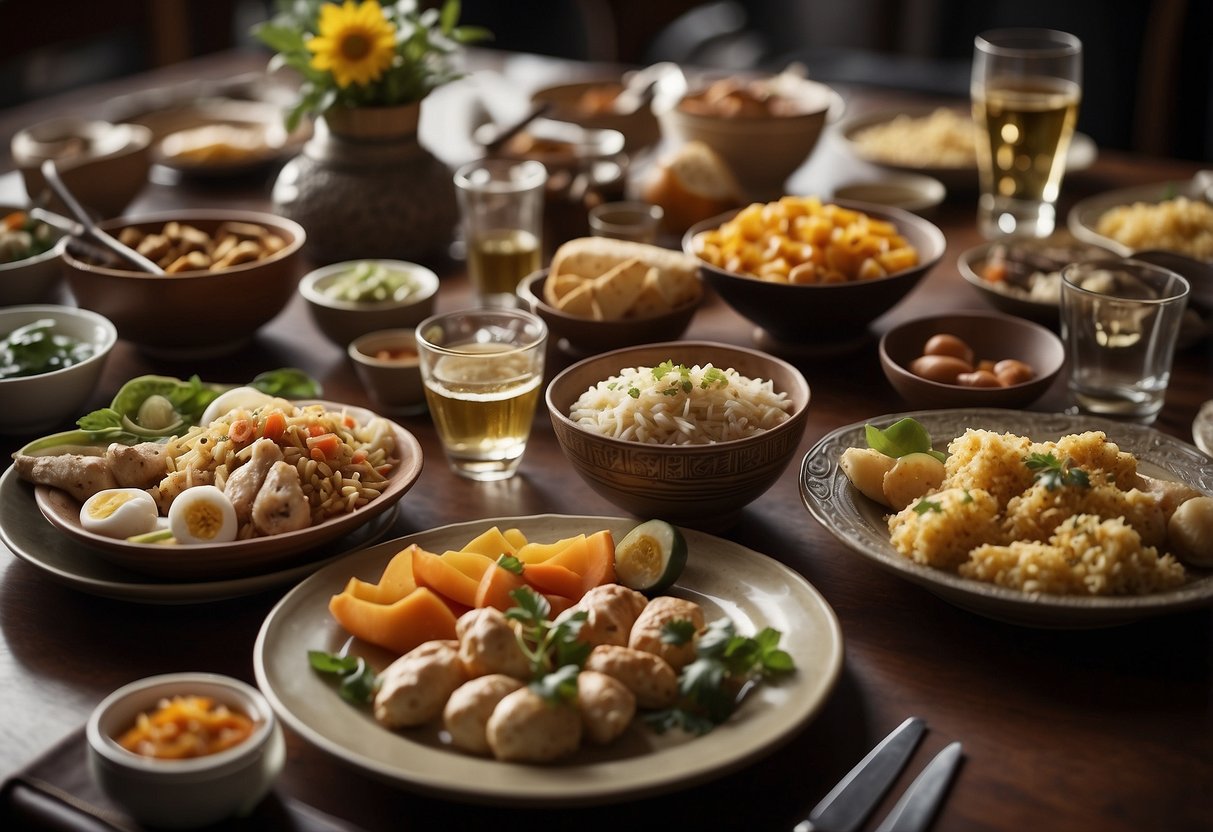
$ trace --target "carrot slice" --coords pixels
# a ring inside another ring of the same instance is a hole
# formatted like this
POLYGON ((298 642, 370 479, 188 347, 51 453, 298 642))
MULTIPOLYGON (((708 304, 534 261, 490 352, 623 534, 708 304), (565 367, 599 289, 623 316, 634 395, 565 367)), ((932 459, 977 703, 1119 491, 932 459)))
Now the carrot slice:
POLYGON ((413 574, 418 586, 430 588, 446 598, 466 607, 479 606, 476 602, 478 582, 459 570, 449 561, 442 557, 419 549, 414 551, 412 558, 413 574))
POLYGON ((517 605, 509 593, 526 585, 521 576, 495 564, 492 568, 487 570, 477 589, 474 606, 479 608, 491 606, 503 611, 517 605))
POLYGON ((338 436, 332 433, 325 433, 309 437, 306 442, 311 458, 316 459, 334 459, 339 455, 342 442, 338 436), (317 454, 322 455, 317 458, 317 454))
POLYGON ((533 542, 529 543, 517 550, 515 557, 527 564, 542 562, 550 559, 569 547, 585 540, 585 534, 546 544, 533 542))
POLYGON ((548 561, 526 565, 523 572, 523 580, 545 595, 550 593, 572 599, 579 599, 584 594, 582 575, 560 564, 548 561))
POLYGON ((228 435, 231 441, 240 444, 244 444, 254 437, 255 429, 253 422, 247 419, 236 419, 229 425, 228 435))
POLYGON ((455 615, 436 593, 422 587, 392 604, 378 604, 344 592, 331 597, 329 608, 332 615, 351 634, 365 641, 402 654, 429 640, 456 638, 455 615))
POLYGON ((279 410, 272 410, 266 416, 262 428, 262 436, 272 440, 277 441, 285 434, 286 428, 286 418, 283 412, 279 410))
POLYGON ((582 580, 580 597, 591 588, 615 581, 614 558, 614 542, 609 530, 602 530, 585 538, 579 545, 575 544, 554 555, 546 562, 564 567, 580 575, 582 580))

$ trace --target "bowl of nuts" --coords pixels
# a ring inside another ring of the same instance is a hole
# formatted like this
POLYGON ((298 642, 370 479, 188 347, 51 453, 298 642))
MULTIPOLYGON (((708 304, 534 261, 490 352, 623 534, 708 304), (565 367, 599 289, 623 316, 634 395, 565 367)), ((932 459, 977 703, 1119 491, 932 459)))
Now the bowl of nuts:
POLYGON ((886 378, 903 399, 916 408, 1025 407, 1040 398, 1050 388, 1064 364, 1065 350, 1059 338, 1045 327, 1020 318, 988 313, 962 313, 958 312, 909 320, 887 331, 879 343, 880 362, 886 378))
POLYGON ((134 343, 150 354, 176 358, 206 357, 233 352, 249 341, 260 327, 281 312, 294 293, 300 276, 299 253, 306 234, 299 224, 268 213, 222 210, 192 210, 107 220, 100 227, 162 267, 165 275, 137 271, 81 238, 66 238, 60 245, 69 284, 78 305, 106 316, 117 326, 120 337, 134 343))

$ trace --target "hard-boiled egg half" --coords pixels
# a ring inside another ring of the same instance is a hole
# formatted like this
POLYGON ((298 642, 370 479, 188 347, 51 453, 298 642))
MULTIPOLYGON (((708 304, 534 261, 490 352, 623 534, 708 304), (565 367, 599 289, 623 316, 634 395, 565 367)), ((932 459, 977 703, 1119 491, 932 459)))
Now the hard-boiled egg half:
POLYGON ((230 499, 219 489, 211 484, 188 488, 179 494, 172 503, 168 512, 169 528, 174 538, 181 544, 195 544, 229 542, 235 539, 237 534, 237 517, 230 499))
POLYGON ((109 537, 122 539, 150 532, 156 528, 158 516, 157 505, 150 494, 138 488, 125 487, 106 489, 98 492, 87 499, 81 507, 80 516, 81 526, 86 530, 109 537))

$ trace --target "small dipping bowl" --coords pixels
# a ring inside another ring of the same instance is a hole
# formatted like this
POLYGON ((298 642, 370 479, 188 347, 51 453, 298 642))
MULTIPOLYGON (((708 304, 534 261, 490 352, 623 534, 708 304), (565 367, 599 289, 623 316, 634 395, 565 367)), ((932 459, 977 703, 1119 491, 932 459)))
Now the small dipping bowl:
POLYGON ((415 332, 411 329, 387 329, 368 333, 357 338, 348 345, 347 352, 354 364, 356 373, 381 412, 387 415, 414 415, 425 411, 427 406, 420 369, 415 332))
POLYGON ((588 218, 590 231, 593 236, 634 241, 655 245, 665 211, 659 206, 637 201, 605 203, 589 209, 588 218))
POLYGON ((265 697, 252 686, 230 677, 207 673, 176 673, 150 677, 126 685, 106 697, 93 711, 86 726, 89 770, 106 796, 141 823, 162 828, 198 828, 251 812, 269 791, 286 760, 283 734, 265 697), (162 699, 190 695, 205 696, 254 720, 253 733, 241 743, 214 754, 184 759, 161 759, 139 755, 122 747, 116 739, 135 724, 139 713, 156 711, 162 699))

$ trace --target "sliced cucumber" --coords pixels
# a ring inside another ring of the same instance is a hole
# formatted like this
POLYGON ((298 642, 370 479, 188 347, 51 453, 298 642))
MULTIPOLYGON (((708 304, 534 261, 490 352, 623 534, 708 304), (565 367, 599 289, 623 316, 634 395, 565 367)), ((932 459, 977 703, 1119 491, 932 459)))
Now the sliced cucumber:
POLYGON ((674 584, 684 569, 687 557, 687 546, 684 537, 675 526, 660 520, 650 520, 641 524, 628 533, 615 548, 616 578, 620 584, 649 595, 654 595, 664 591, 674 584))

